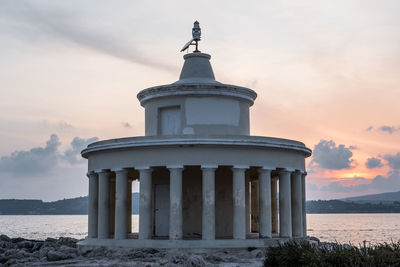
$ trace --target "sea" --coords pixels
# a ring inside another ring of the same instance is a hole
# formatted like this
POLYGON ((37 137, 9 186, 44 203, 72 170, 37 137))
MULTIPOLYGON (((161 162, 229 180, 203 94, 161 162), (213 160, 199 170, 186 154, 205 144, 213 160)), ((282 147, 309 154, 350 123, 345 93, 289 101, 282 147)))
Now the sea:
MULTIPOLYGON (((388 243, 400 241, 400 214, 391 214, 307 214, 307 221, 308 235, 316 237, 321 241, 330 242, 338 242, 344 244, 360 245, 365 243, 367 244, 388 243)), ((87 215, 0 215, 0 234, 4 234, 10 237, 20 237, 28 239, 43 240, 49 237, 55 238, 62 237, 71 237, 79 239, 83 239, 87 234, 87 215)), ((132 228, 133 232, 138 232, 138 215, 132 215, 132 228)))

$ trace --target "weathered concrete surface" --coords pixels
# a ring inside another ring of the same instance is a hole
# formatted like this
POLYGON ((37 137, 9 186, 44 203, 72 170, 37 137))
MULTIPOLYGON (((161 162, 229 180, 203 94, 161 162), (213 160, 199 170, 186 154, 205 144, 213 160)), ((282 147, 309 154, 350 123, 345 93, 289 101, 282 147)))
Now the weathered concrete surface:
POLYGON ((128 185, 128 170, 124 169, 115 169, 116 177, 116 195, 115 226, 115 231, 114 229, 116 239, 126 239, 128 236, 128 211, 127 213, 128 207, 128 192, 129 194, 128 185))
POLYGON ((147 167, 139 169, 140 175, 140 188, 139 211, 139 239, 147 239, 151 238, 152 232, 152 204, 151 200, 152 196, 152 169, 147 167))
POLYGON ((302 204, 302 185, 301 176, 302 176, 301 172, 298 171, 291 174, 291 198, 292 220, 292 233, 293 237, 299 237, 303 236, 303 220, 302 215, 303 217, 302 204))

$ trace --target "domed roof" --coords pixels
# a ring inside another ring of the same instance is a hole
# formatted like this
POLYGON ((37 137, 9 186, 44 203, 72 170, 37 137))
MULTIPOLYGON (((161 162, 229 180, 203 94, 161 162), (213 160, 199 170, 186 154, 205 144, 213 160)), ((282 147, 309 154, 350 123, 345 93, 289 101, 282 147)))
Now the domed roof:
POLYGON ((173 84, 196 83, 200 83, 205 84, 203 83, 216 84, 222 84, 215 80, 215 77, 209 60, 212 57, 208 54, 197 52, 184 55, 185 62, 182 68, 180 76, 178 81, 173 84))
POLYGON ((188 95, 192 96, 197 95, 205 95, 224 96, 236 98, 242 101, 248 102, 252 105, 257 96, 256 92, 248 88, 232 85, 224 84, 216 81, 210 61, 211 56, 208 54, 197 52, 186 54, 183 57, 185 61, 181 72, 179 80, 171 84, 152 87, 143 90, 138 93, 137 97, 143 107, 148 100, 162 97, 166 97, 188 95))

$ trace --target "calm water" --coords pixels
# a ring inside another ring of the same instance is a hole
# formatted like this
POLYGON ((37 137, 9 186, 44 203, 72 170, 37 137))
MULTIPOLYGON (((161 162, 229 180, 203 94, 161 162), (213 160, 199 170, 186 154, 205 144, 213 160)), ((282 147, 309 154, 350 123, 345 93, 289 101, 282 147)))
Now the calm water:
POLYGON ((400 239, 400 214, 307 214, 307 221, 308 235, 317 237, 322 241, 334 241, 336 240, 341 243, 346 243, 350 242, 356 245, 361 244, 365 240, 374 243, 392 242, 391 240, 398 242, 400 239))
MULTIPOLYGON (((308 228, 308 235, 314 236, 318 238, 322 241, 337 241, 342 243, 346 243, 350 242, 356 245, 360 243, 364 240, 374 243, 390 242, 392 238, 395 241, 400 240, 400 214, 307 214, 308 228)), ((22 215, 16 216, 0 215, 0 234, 5 234, 11 237, 21 237, 31 239, 44 239, 48 237, 55 237, 67 236, 81 239, 87 235, 87 215, 22 215)), ((133 232, 138 232, 138 215, 132 215, 132 228, 133 232)))

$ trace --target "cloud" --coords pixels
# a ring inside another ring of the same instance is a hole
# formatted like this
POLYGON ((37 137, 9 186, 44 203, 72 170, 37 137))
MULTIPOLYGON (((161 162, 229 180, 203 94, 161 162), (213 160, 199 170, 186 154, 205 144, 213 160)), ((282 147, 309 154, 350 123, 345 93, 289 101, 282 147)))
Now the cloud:
POLYGON ((384 158, 387 162, 390 167, 395 170, 399 170, 400 168, 400 152, 396 153, 398 154, 392 155, 388 154, 384 156, 384 158))
POLYGON ((132 127, 130 123, 126 122, 123 122, 121 123, 124 128, 131 128, 132 127))
POLYGON ((62 121, 61 121, 58 124, 58 128, 59 126, 60 130, 65 131, 70 130, 75 128, 72 124, 62 121))
POLYGON ((337 146, 334 141, 321 140, 319 143, 314 146, 312 164, 316 167, 325 169, 338 170, 342 169, 353 168, 352 163, 356 162, 351 158, 353 155, 351 149, 354 149, 354 147, 345 147, 345 145, 341 144, 337 146))
POLYGON ((80 155, 80 153, 83 149, 87 147, 87 145, 94 142, 98 140, 98 138, 96 137, 85 139, 77 137, 73 137, 75 138, 70 142, 71 148, 67 149, 63 154, 61 158, 65 160, 71 164, 76 164, 86 162, 80 155))
POLYGON ((368 158, 365 164, 368 169, 371 169, 381 167, 383 166, 381 159, 373 157, 372 158, 368 158))
POLYGON ((373 126, 369 126, 366 130, 367 131, 371 131, 373 128, 373 126))
POLYGON ((58 161, 58 149, 60 145, 59 139, 56 134, 52 134, 44 147, 36 147, 31 149, 27 151, 17 151, 13 152, 10 156, 4 156, 0 158, 0 171, 13 173, 17 175, 28 175, 35 174, 44 173, 52 169, 57 165, 58 161))
POLYGON ((332 182, 325 186, 323 186, 321 187, 321 191, 325 191, 333 193, 345 192, 349 192, 352 191, 352 187, 347 187, 342 185, 340 182, 336 181, 337 182, 332 182))
POLYGON ((13 27, 14 33, 17 33, 24 38, 28 35, 35 33, 34 38, 50 38, 57 41, 67 41, 95 51, 101 53, 138 64, 159 68, 176 73, 176 67, 147 56, 141 51, 134 47, 131 41, 128 45, 127 40, 114 39, 110 35, 102 34, 100 30, 97 30, 82 23, 83 20, 70 13, 65 9, 51 7, 51 8, 33 4, 33 2, 21 1, 6 1, 0 10, 0 16, 4 21, 7 19, 13 27))
POLYGON ((376 192, 381 192, 396 191, 400 190, 400 172, 397 170, 389 172, 386 176, 379 175, 372 179, 366 179, 361 177, 357 177, 356 181, 363 182, 359 184, 346 186, 342 183, 338 181, 332 182, 327 185, 321 187, 320 190, 325 192, 338 193, 359 192, 368 191, 372 190, 376 192))
POLYGON ((306 186, 306 190, 309 191, 314 191, 318 190, 318 186, 316 184, 312 183, 307 183, 306 186))
POLYGON ((390 134, 394 133, 396 131, 400 129, 397 129, 393 126, 388 126, 384 125, 384 126, 379 127, 379 130, 385 132, 386 132, 390 134))
POLYGON ((88 143, 94 142, 98 140, 98 138, 94 137, 86 139, 76 137, 72 140, 68 149, 63 152, 58 151, 61 144, 57 135, 52 134, 44 147, 35 147, 26 151, 16 151, 7 156, 0 157, 0 172, 13 174, 15 176, 27 176, 47 173, 52 170, 60 166, 60 163, 67 162, 72 165, 86 162, 80 156, 81 150, 86 147, 88 143))

